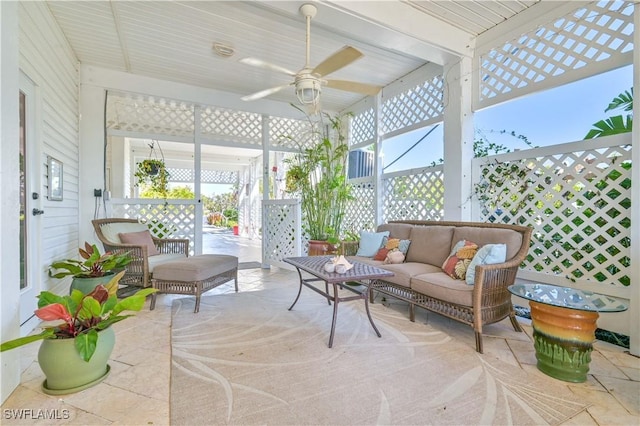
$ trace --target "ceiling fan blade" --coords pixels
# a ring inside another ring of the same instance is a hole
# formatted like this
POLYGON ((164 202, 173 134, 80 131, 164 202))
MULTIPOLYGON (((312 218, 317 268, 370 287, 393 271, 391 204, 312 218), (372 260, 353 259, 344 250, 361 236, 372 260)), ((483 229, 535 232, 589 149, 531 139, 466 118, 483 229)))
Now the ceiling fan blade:
POLYGON ((283 67, 258 59, 254 58, 242 58, 238 62, 248 65, 265 69, 282 73, 292 76, 296 76, 296 73, 283 67))
POLYGON ((367 95, 375 96, 383 87, 364 83, 340 80, 326 80, 326 86, 330 88, 347 91, 359 93, 367 95))
POLYGON ((319 76, 324 76, 344 67, 363 56, 363 54, 358 50, 350 46, 346 46, 335 53, 316 66, 313 70, 312 73, 319 76))
POLYGON ((280 86, 274 87, 267 89, 248 95, 241 98, 244 101, 251 101, 266 97, 279 91, 290 86, 292 84, 287 84, 280 86))

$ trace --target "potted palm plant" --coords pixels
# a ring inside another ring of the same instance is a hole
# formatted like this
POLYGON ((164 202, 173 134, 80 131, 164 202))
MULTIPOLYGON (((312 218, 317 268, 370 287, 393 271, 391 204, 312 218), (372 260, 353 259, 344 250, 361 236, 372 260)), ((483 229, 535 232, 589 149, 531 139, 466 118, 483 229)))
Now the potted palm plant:
POLYGON ((351 192, 347 180, 347 161, 349 150, 344 129, 344 116, 332 116, 323 113, 319 121, 312 121, 309 117, 310 135, 314 143, 308 148, 302 147, 304 141, 298 141, 299 151, 287 160, 288 168, 285 178, 287 192, 300 197, 305 231, 310 240, 309 245, 309 255, 326 254, 331 246, 327 240, 340 234, 347 203, 351 198, 351 192))
POLYGON ((101 254, 97 246, 85 242, 84 247, 79 248, 79 254, 82 260, 74 259, 69 259, 57 261, 52 263, 49 268, 49 276, 60 279, 69 276, 73 277, 70 290, 77 289, 86 294, 93 290, 97 285, 108 283, 116 273, 126 267, 132 260, 128 252, 108 252, 101 254))
POLYGON ((107 363, 115 343, 115 335, 111 325, 132 316, 122 314, 123 311, 138 311, 143 307, 146 296, 158 290, 150 288, 140 290, 134 295, 118 301, 116 294, 118 283, 124 271, 112 277, 111 281, 105 285, 99 285, 87 294, 74 288, 70 295, 60 296, 44 290, 38 296, 38 309, 34 312, 38 318, 49 323, 45 324, 41 333, 23 337, 5 342, 0 345, 0 351, 6 351, 36 341, 42 340, 38 355, 38 362, 46 377, 41 387, 45 393, 57 395, 78 392, 101 382, 111 371, 107 363))

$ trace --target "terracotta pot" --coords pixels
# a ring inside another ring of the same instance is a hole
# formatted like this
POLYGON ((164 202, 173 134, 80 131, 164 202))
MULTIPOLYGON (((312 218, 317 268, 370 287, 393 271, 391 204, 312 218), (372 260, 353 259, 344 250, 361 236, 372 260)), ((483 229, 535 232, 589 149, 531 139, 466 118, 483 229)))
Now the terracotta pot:
POLYGON ((113 350, 115 343, 115 335, 114 330, 110 327, 99 332, 96 350, 89 362, 84 361, 76 349, 73 339, 46 339, 42 341, 38 354, 38 362, 47 379, 42 384, 42 389, 45 393, 55 395, 67 394, 81 391, 101 382, 109 375, 110 368, 107 362, 113 350))
POLYGON ((330 250, 331 246, 327 241, 319 240, 309 240, 308 256, 321 256, 331 254, 330 250))

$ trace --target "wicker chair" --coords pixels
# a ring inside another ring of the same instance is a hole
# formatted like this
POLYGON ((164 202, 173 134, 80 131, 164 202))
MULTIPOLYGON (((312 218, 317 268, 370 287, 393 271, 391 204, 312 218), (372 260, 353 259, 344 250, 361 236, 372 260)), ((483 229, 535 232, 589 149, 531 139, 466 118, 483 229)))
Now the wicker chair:
MULTIPOLYGON (((137 219, 115 218, 91 220, 98 238, 103 245, 105 251, 110 251, 121 252, 128 251, 134 260, 126 267, 126 273, 119 283, 123 285, 141 287, 147 287, 151 285, 152 271, 147 250, 147 246, 130 244, 125 244, 113 241, 108 239, 103 231, 103 227, 107 225, 130 224, 135 224, 139 223, 137 219)), ((185 257, 187 257, 189 252, 189 239, 161 239, 152 237, 154 243, 160 255, 156 256, 152 256, 152 264, 159 264, 185 257)))

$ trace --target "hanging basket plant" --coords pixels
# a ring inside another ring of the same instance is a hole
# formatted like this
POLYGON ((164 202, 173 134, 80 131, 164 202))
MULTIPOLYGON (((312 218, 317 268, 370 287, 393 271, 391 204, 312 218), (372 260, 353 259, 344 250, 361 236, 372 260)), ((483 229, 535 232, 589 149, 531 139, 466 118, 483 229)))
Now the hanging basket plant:
POLYGON ((168 191, 169 174, 166 168, 164 161, 156 159, 147 159, 137 164, 137 169, 134 175, 137 179, 136 186, 140 186, 144 185, 148 186, 152 191, 164 194, 168 191))
POLYGON ((159 142, 154 140, 149 144, 150 150, 149 158, 138 163, 136 171, 134 175, 136 179, 136 187, 144 186, 148 189, 161 195, 166 198, 168 187, 169 175, 164 161, 164 157, 159 142), (158 151, 160 155, 156 153, 156 142, 158 151))

